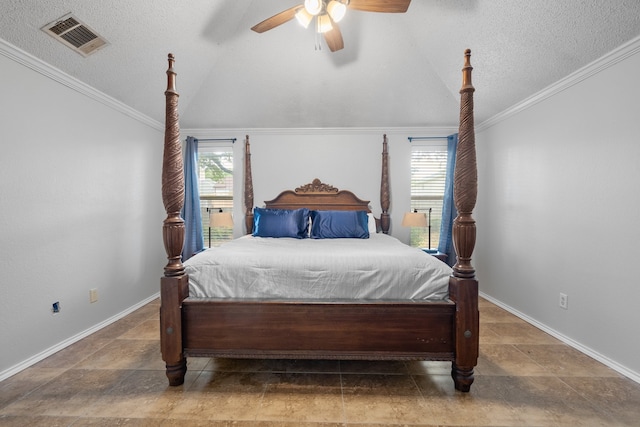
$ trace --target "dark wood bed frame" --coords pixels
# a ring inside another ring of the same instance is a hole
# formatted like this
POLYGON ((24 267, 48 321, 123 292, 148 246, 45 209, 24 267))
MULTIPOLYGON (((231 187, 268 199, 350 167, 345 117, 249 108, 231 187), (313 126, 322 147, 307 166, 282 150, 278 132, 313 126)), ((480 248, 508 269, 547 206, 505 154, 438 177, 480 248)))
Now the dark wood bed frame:
MULTIPOLYGON (((476 202, 477 182, 473 112, 473 87, 471 81, 470 51, 466 50, 462 77, 459 137, 454 184, 454 199, 458 214, 453 227, 453 237, 457 258, 449 284, 449 300, 435 302, 380 300, 278 300, 202 299, 189 298, 188 279, 180 257, 184 240, 184 223, 180 215, 184 200, 183 162, 177 109, 176 74, 173 68, 174 56, 169 54, 168 85, 166 94, 166 123, 162 183, 162 194, 167 216, 163 226, 163 237, 168 260, 161 282, 161 306, 160 313, 161 351, 170 385, 182 385, 187 368, 186 358, 192 356, 241 358, 401 360, 436 360, 452 362, 452 377, 457 390, 468 392, 474 379, 474 368, 477 364, 479 337, 478 284, 470 259, 475 245, 476 227, 472 212, 476 202)), ((284 191, 273 200, 266 202, 266 207, 289 208, 304 206, 314 209, 369 209, 368 202, 358 199, 353 193, 335 188, 316 180, 293 191, 284 191)), ((383 148, 380 227, 386 234, 389 229, 389 185, 387 141, 385 136, 383 148)), ((247 233, 252 229, 253 190, 248 136, 245 147, 245 200, 247 233)))

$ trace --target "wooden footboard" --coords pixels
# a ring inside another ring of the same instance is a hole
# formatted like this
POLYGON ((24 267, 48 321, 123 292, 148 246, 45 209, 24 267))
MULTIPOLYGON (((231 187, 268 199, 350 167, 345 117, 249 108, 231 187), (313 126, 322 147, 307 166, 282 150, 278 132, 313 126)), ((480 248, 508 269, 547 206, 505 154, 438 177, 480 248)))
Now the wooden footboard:
POLYGON ((454 337, 451 327, 455 317, 455 305, 451 302, 418 303, 394 301, 374 301, 355 303, 351 301, 282 301, 211 299, 185 300, 183 307, 184 345, 185 355, 196 356, 251 358, 357 359, 377 360, 382 359, 405 360, 425 359, 442 360, 454 360, 454 337))
MULTIPOLYGON (((162 194, 167 216, 163 226, 163 237, 168 260, 161 283, 160 333, 162 355, 170 385, 183 384, 186 368, 186 356, 274 358, 369 359, 419 359, 452 361, 452 376, 457 390, 468 391, 474 379, 474 368, 477 364, 479 336, 478 285, 471 259, 475 244, 476 226, 472 214, 476 202, 477 180, 473 115, 473 88, 471 81, 470 51, 466 50, 461 100, 459 139, 454 184, 455 204, 459 214, 453 225, 453 238, 457 259, 449 284, 449 300, 440 302, 357 301, 287 301, 199 299, 189 299, 188 280, 180 256, 184 240, 184 224, 180 216, 184 198, 184 182, 178 119, 173 55, 169 54, 168 84, 166 94, 166 121, 162 184, 162 194)), ((387 140, 385 135, 383 143, 383 164, 381 194, 382 215, 380 220, 384 233, 389 231, 389 188, 387 140)), ((245 203, 247 232, 251 233, 253 200, 249 144, 247 136, 245 158, 245 203)), ((327 194, 317 194, 313 196, 325 201, 327 194)))

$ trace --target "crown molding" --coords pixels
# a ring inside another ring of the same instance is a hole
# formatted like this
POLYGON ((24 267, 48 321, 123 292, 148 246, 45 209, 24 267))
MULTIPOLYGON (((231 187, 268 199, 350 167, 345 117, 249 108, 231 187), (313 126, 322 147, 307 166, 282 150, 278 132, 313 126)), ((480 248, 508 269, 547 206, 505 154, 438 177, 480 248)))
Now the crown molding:
POLYGON ((34 71, 63 85, 104 105, 130 117, 139 122, 159 131, 165 130, 163 124, 147 116, 119 101, 105 94, 39 59, 0 38, 0 54, 34 71))
POLYGON ((484 130, 521 112, 575 85, 640 52, 640 37, 637 37, 601 57, 571 74, 502 112, 483 122, 475 128, 479 131, 484 130))
POLYGON ((357 127, 346 127, 342 128, 253 128, 243 129, 237 128, 219 129, 215 128, 205 129, 186 128, 181 130, 181 135, 188 135, 197 138, 211 138, 216 137, 227 138, 233 136, 241 135, 242 139, 246 135, 254 136, 257 135, 305 135, 309 136, 318 135, 379 135, 386 134, 387 136, 400 135, 404 138, 408 134, 419 134, 425 136, 439 136, 448 135, 458 132, 458 129, 454 127, 411 127, 401 128, 393 127, 389 128, 377 127, 373 128, 357 127))

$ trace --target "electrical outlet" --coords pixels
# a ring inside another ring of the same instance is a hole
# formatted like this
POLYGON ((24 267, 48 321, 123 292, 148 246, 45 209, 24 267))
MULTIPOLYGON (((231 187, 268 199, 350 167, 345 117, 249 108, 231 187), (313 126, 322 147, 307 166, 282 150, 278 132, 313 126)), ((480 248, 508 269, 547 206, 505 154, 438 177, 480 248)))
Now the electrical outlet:
POLYGON ((567 294, 561 293, 560 292, 559 299, 559 306, 564 309, 568 309, 568 298, 567 294))
POLYGON ((92 289, 90 289, 89 298, 90 296, 90 303, 94 303, 98 301, 98 289, 96 288, 92 289))

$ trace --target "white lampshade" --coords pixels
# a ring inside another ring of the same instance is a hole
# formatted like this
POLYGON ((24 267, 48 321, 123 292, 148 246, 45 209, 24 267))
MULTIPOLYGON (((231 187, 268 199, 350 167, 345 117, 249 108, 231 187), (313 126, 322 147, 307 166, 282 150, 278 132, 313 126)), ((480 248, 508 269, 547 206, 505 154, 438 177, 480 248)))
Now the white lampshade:
POLYGON ((322 0, 305 0, 304 4, 305 8, 309 14, 314 15, 314 16, 319 14, 322 10, 323 4, 322 0))
POLYGON ((425 213, 415 212, 408 212, 404 214, 404 216, 401 225, 405 227, 427 227, 428 225, 427 221, 427 217, 425 213))
POLYGON ((317 18, 318 20, 318 32, 321 33, 325 33, 333 29, 333 26, 331 22, 331 18, 327 14, 323 14, 317 18))
POLYGON ((346 5, 339 1, 333 0, 328 3, 327 7, 327 11, 329 15, 330 15, 334 22, 339 22, 344 16, 346 12, 346 5))
POLYGON ((232 216, 230 212, 217 211, 213 212, 210 212, 209 217, 209 226, 212 228, 221 228, 225 227, 229 228, 233 227, 233 220, 232 216))
POLYGON ((308 28, 309 25, 313 17, 306 9, 307 8, 300 8, 296 13, 295 15, 298 21, 304 28, 308 28))

